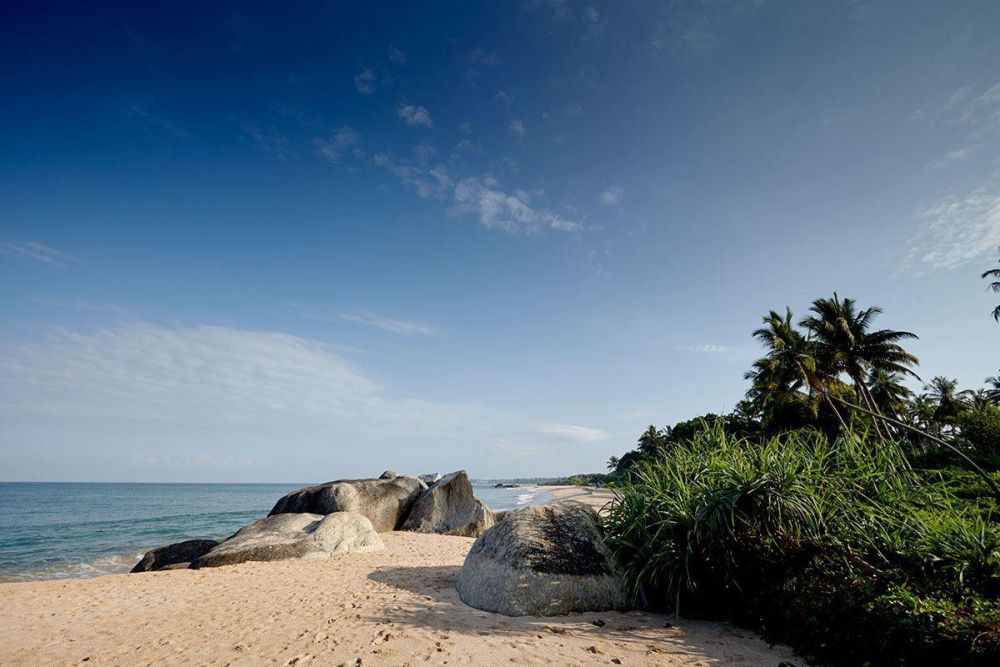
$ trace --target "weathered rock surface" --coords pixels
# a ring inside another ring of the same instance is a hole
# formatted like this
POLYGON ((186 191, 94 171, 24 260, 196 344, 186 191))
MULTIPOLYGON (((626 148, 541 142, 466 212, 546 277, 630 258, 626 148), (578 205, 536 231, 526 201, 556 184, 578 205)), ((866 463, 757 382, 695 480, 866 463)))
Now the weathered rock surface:
POLYGON ((418 479, 429 485, 433 484, 442 478, 442 475, 439 473, 431 473, 427 474, 419 475, 418 479))
POLYGON ((624 609, 627 602, 622 579, 610 552, 604 545, 595 510, 581 503, 566 501, 553 504, 522 509, 508 513, 503 520, 487 531, 474 543, 465 561, 456 585, 461 599, 472 607, 513 616, 529 615, 548 616, 579 612, 624 609))
POLYGON ((402 475, 394 471, 390 470, 386 470, 380 475, 379 479, 385 480, 398 478, 402 475))
POLYGON ((182 566, 187 567, 189 563, 206 553, 220 543, 215 540, 189 540, 157 548, 147 552, 139 562, 132 568, 131 573, 147 572, 168 569, 178 569, 182 566))
POLYGON ((193 562, 192 568, 214 567, 250 561, 267 561, 289 559, 310 559, 325 558, 335 554, 377 551, 386 548, 367 517, 355 512, 337 512, 326 515, 303 513, 286 513, 267 517, 247 526, 193 562))
POLYGON ((359 512, 369 519, 377 532, 387 532, 398 528, 405 519, 414 501, 427 489, 427 485, 414 477, 397 477, 392 479, 366 480, 340 480, 298 490, 281 498, 270 512, 271 516, 286 513, 302 513, 329 514, 335 512, 359 512))
POLYGON ((472 485, 465 471, 457 471, 443 477, 430 486, 414 503, 402 529, 418 532, 428 533, 432 532, 469 537, 477 537, 494 524, 493 513, 479 500, 475 498, 472 485))

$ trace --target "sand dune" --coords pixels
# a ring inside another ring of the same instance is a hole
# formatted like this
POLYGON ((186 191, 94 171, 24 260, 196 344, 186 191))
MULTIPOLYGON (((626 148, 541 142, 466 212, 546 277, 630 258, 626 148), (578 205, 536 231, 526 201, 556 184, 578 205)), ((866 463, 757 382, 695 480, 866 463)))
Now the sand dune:
POLYGON ((182 665, 443 665, 552 664, 765 665, 772 667, 787 659, 798 663, 790 649, 769 646, 752 634, 720 624, 691 622, 645 613, 597 613, 549 618, 513 618, 481 612, 461 604, 453 585, 472 539, 398 532, 385 535, 386 552, 343 555, 328 560, 251 563, 208 570, 106 576, 94 579, 0 584, 0 663, 7 665, 138 665, 159 664, 182 665), (600 617, 604 628, 591 623, 600 617))

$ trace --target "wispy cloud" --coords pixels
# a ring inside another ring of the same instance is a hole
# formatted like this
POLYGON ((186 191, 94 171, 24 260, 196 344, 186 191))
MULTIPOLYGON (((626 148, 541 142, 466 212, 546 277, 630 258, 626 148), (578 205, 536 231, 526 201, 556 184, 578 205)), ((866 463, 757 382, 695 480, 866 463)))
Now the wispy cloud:
POLYGON ((123 110, 126 116, 139 124, 145 132, 183 140, 190 139, 191 134, 187 131, 161 115, 151 110, 149 102, 145 103, 135 99, 130 99, 125 103, 123 110))
POLYGON ((398 115, 408 126, 415 127, 420 126, 429 128, 433 126, 433 122, 430 114, 425 107, 418 105, 411 105, 409 104, 400 106, 397 111, 398 115))
POLYGON ((48 245, 35 241, 16 242, 12 241, 0 240, 0 253, 31 259, 55 266, 64 266, 80 261, 71 255, 60 251, 48 245))
POLYGON ((537 432, 560 439, 580 443, 588 443, 603 440, 609 437, 608 433, 600 429, 557 423, 549 423, 538 425, 537 432))
POLYGON ((919 211, 916 232, 908 244, 908 251, 901 270, 919 273, 936 270, 952 270, 969 263, 996 249, 1000 242, 1000 192, 997 187, 983 187, 962 196, 948 196, 919 211))
POLYGON ((486 66, 494 66, 499 65, 501 61, 499 56, 496 52, 480 49, 476 49, 463 55, 461 59, 464 62, 471 65, 486 66))
POLYGON ((361 312, 357 313, 343 313, 336 316, 341 320, 363 324, 374 327, 403 336, 430 336, 438 334, 438 330, 431 326, 417 322, 393 319, 369 312, 361 312))
POLYGON ((523 120, 519 119, 512 119, 509 123, 508 128, 508 132, 513 135, 518 137, 522 137, 526 135, 527 129, 523 120))
POLYGON ((348 126, 344 126, 337 129, 330 138, 318 137, 314 138, 314 146, 317 153, 327 160, 334 163, 338 163, 347 149, 357 145, 360 141, 360 133, 348 126))
POLYGON ((259 149, 274 156, 283 161, 290 160, 296 156, 296 152, 291 146, 289 138, 280 132, 262 129, 256 123, 243 123, 240 128, 244 135, 259 149))
POLYGON ((968 146, 950 151, 949 151, 941 158, 928 163, 928 167, 934 169, 940 169, 945 168, 954 164, 965 160, 972 155, 976 147, 974 146, 968 146))
POLYGON ((611 186, 599 194, 598 200, 602 205, 609 206, 618 205, 624 194, 624 189, 619 186, 611 186))
POLYGON ((731 361, 739 361, 747 358, 752 355, 746 350, 725 345, 704 343, 698 344, 683 344, 675 345, 674 349, 678 351, 695 354, 711 356, 731 361))
POLYGON ((363 95, 372 95, 377 89, 378 85, 378 81, 373 71, 369 68, 362 68, 354 78, 354 84, 357 91, 363 95))
POLYGON ((569 232, 581 230, 582 226, 579 222, 569 220, 544 209, 537 208, 531 205, 529 194, 521 190, 507 192, 501 189, 498 181, 490 176, 483 178, 464 178, 457 182, 454 189, 454 200, 458 211, 476 216, 484 227, 502 230, 511 233, 523 232, 531 233, 543 228, 569 232))
POLYGON ((132 318, 136 317, 136 312, 131 308, 114 304, 95 303, 90 301, 80 300, 34 299, 35 303, 46 306, 65 309, 83 311, 132 318))
POLYGON ((388 53, 388 59, 393 63, 399 65, 405 65, 407 61, 407 57, 406 53, 399 49, 394 47, 390 47, 388 53))
POLYGON ((514 101, 514 97, 502 89, 500 89, 494 96, 493 101, 501 103, 508 106, 514 101))

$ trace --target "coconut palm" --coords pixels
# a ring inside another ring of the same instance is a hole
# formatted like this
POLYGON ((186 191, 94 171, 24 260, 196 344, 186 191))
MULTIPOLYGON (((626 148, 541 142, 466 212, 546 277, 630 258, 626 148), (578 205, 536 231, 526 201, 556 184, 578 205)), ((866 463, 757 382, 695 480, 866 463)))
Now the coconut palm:
POLYGON ((933 430, 935 425, 935 414, 937 409, 937 405, 931 398, 924 394, 915 397, 910 406, 910 419, 913 425, 925 431, 933 430))
POLYGON ((985 382, 988 387, 984 390, 988 399, 995 405, 1000 406, 1000 371, 997 376, 986 377, 985 382))
MULTIPOLYGON (((993 292, 1000 293, 1000 268, 995 269, 991 269, 984 272, 981 276, 982 279, 996 278, 997 280, 993 281, 988 285, 988 289, 992 289, 993 292)), ((1000 322, 1000 304, 992 311, 992 315, 997 322, 1000 322)))
POLYGON ((984 389, 973 391, 969 391, 966 398, 966 403, 968 407, 975 411, 985 410, 993 405, 993 403, 989 396, 988 391, 984 389))
MULTIPOLYGON (((887 374, 918 376, 912 369, 919 361, 902 347, 901 341, 918 338, 913 333, 888 329, 872 330, 872 324, 882 310, 876 306, 858 310, 855 300, 848 298, 841 300, 835 292, 832 298, 815 299, 810 310, 813 314, 802 321, 801 325, 810 332, 815 346, 817 358, 831 376, 846 374, 854 384, 859 403, 878 413, 878 404, 873 398, 865 381, 865 377, 876 371, 887 374)), ((875 421, 876 431, 880 427, 875 421)))
POLYGON ((905 416, 913 399, 913 392, 903 384, 903 373, 888 371, 882 368, 873 368, 869 374, 867 385, 868 392, 877 409, 881 414, 900 418, 905 416))
POLYGON ((817 415, 820 400, 824 400, 832 411, 843 429, 847 432, 847 426, 828 394, 829 385, 834 379, 817 363, 815 345, 798 330, 792 322, 793 316, 789 307, 784 316, 772 310, 763 320, 764 326, 754 331, 753 336, 765 347, 765 357, 754 364, 753 368, 747 375, 757 386, 751 388, 750 400, 759 399, 772 387, 781 392, 783 400, 789 398, 801 388, 807 389, 811 411, 817 415))
POLYGON ((954 430, 958 425, 960 418, 968 409, 967 401, 969 392, 958 390, 958 381, 941 376, 935 376, 924 388, 927 393, 927 397, 935 403, 934 422, 937 426, 939 434, 946 426, 954 430))

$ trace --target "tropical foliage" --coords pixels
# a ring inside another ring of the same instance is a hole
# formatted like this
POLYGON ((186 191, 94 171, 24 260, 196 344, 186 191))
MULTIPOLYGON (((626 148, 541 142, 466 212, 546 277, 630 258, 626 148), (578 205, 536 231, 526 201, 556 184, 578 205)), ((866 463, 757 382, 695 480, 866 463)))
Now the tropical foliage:
POLYGON ((636 599, 645 606, 689 615, 727 618, 763 632, 772 640, 792 643, 808 658, 832 664, 996 664, 1000 657, 1000 528, 942 483, 930 483, 910 467, 902 446, 892 441, 845 437, 833 441, 816 430, 796 431, 757 443, 729 435, 719 422, 702 430, 692 441, 667 448, 657 459, 636 466, 629 485, 620 489, 606 522, 606 540, 621 562, 636 599))
POLYGON ((745 375, 750 384, 745 397, 730 414, 712 414, 643 432, 634 449, 607 462, 610 473, 599 478, 618 489, 606 526, 608 542, 619 558, 639 604, 694 615, 726 618, 797 646, 807 657, 833 664, 1000 664, 1000 493, 1000 374, 986 378, 984 389, 969 390, 947 375, 919 380, 917 358, 904 347, 917 336, 907 331, 875 327, 882 311, 836 295, 814 301, 804 318, 797 320, 789 308, 769 312, 753 335, 764 350, 745 375))
MULTIPOLYGON (((996 293, 1000 293, 1000 268, 995 268, 986 271, 981 275, 981 279, 992 280, 987 287, 996 293)), ((1000 322, 1000 304, 992 312, 993 318, 998 322, 1000 322)))

